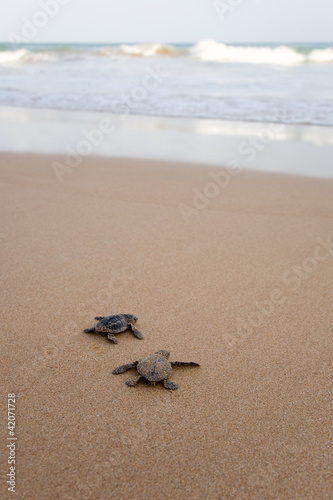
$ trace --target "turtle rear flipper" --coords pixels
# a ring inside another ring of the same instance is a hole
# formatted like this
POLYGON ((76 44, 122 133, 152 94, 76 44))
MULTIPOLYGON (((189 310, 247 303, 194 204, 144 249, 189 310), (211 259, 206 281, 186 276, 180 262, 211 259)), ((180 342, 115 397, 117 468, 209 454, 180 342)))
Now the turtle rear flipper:
POLYGON ((123 373, 128 370, 134 367, 138 364, 138 361, 135 361, 135 362, 123 365, 118 367, 111 372, 114 374, 119 374, 123 373))
POLYGON ((129 325, 132 331, 132 332, 136 338, 141 339, 143 339, 144 338, 141 332, 132 324, 129 325))
POLYGON ((115 336, 116 335, 111 334, 113 333, 108 333, 107 336, 107 338, 115 344, 119 343, 118 342, 118 341, 115 336))
POLYGON ((163 382, 163 384, 165 388, 170 390, 174 390, 178 389, 178 385, 176 383, 169 381, 171 380, 165 379, 163 382))
POLYGON ((125 385, 131 386, 135 386, 141 379, 142 378, 141 375, 138 375, 130 379, 125 382, 127 384, 125 385))
POLYGON ((87 333, 91 333, 95 332, 95 328, 93 327, 91 328, 85 329, 84 332, 87 333))

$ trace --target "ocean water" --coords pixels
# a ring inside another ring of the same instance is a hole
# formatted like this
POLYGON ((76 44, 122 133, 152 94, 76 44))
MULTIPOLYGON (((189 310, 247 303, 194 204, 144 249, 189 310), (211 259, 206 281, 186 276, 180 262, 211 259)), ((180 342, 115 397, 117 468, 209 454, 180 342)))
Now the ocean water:
POLYGON ((204 40, 192 45, 166 44, 104 45, 92 44, 79 45, 37 44, 0 44, 0 106, 10 106, 149 115, 174 116, 244 121, 277 122, 295 124, 333 125, 333 44, 320 44, 296 45, 284 44, 228 45, 211 40, 204 40))

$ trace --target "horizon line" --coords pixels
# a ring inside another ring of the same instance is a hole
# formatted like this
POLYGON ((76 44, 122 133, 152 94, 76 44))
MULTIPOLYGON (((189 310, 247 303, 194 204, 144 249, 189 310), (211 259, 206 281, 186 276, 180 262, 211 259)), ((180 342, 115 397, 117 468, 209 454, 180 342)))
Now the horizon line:
MULTIPOLYGON (((128 45, 137 44, 195 44, 203 40, 207 40, 210 38, 204 38, 194 41, 118 41, 114 42, 110 41, 30 41, 14 42, 7 40, 0 40, 0 44, 21 45, 36 44, 74 44, 81 45, 94 44, 98 45, 105 44, 130 44, 128 45)), ((333 45, 333 40, 329 40, 321 41, 317 40, 305 41, 288 41, 284 40, 276 41, 239 41, 219 40, 211 39, 218 43, 231 44, 264 44, 262 43, 271 44, 309 44, 332 43, 333 45)))

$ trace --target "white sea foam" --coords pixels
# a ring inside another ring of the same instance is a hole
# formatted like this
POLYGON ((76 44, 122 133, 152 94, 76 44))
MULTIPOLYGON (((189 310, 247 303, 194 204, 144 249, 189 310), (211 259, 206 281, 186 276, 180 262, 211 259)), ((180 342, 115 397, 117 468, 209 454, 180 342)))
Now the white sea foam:
POLYGON ((25 63, 25 64, 30 63, 48 61, 54 59, 56 56, 48 52, 33 52, 26 49, 20 49, 13 51, 4 51, 0 52, 0 65, 16 64, 25 63))
POLYGON ((211 40, 202 40, 194 46, 191 52, 193 56, 204 61, 227 62, 249 63, 262 64, 276 64, 289 65, 304 63, 306 60, 305 56, 295 51, 294 49, 284 46, 274 48, 268 47, 261 47, 231 46, 211 40))
POLYGON ((150 57, 157 56, 170 55, 168 56, 176 55, 178 51, 176 47, 163 44, 139 44, 135 45, 121 45, 119 49, 121 54, 140 57, 150 57))
POLYGON ((325 63, 329 63, 333 62, 333 48, 327 48, 325 49, 316 49, 311 51, 308 57, 309 62, 325 63))
POLYGON ((127 45, 86 45, 28 44, 12 49, 10 44, 0 44, 0 105, 99 111, 119 113, 127 101, 131 114, 196 117, 246 121, 271 121, 306 124, 333 125, 333 111, 331 83, 333 79, 333 47, 327 44, 302 46, 236 46, 228 45, 205 39, 194 46, 167 45, 162 43, 127 45))
POLYGON ((13 63, 20 61, 30 52, 24 49, 19 49, 21 50, 11 51, 6 51, 0 52, 0 64, 13 63))
POLYGON ((41 62, 56 59, 62 60, 74 57, 84 59, 88 56, 102 56, 107 57, 120 56, 150 58, 157 57, 182 57, 205 61, 228 63, 295 65, 306 63, 333 63, 333 48, 314 49, 310 52, 301 52, 294 48, 281 45, 277 47, 245 46, 233 46, 211 40, 202 40, 192 47, 181 47, 159 43, 109 46, 94 48, 62 47, 49 50, 29 50, 25 48, 0 51, 0 64, 23 64, 41 62))

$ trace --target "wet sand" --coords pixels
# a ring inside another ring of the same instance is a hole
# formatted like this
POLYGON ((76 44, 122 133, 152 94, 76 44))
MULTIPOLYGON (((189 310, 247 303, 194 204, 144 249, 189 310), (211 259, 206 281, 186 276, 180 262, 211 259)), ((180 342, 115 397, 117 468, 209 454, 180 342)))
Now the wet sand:
MULTIPOLYGON (((0 241, 2 260, 2 394, 17 393, 17 485, 18 499, 131 498, 251 499, 332 498, 332 359, 333 197, 333 181, 271 174, 244 172, 229 174, 227 185, 211 184, 217 168, 162 162, 119 159, 87 158, 59 183, 52 168, 53 156, 0 154, 1 214, 0 241), (124 384, 132 372, 117 376, 110 374, 116 366, 140 358, 159 349, 170 349, 172 360, 198 361, 200 368, 174 368, 172 379, 180 388, 173 392, 143 383, 131 388, 124 384), (120 333, 117 346, 100 336, 81 333, 92 325, 94 316, 131 312, 139 318, 137 325, 146 339, 138 340, 129 332, 120 333)), ((6 424, 2 425, 3 443, 7 441, 6 424)), ((3 460, 2 477, 8 473, 8 466, 3 460)), ((2 485, 2 498, 11 497, 2 485)))

